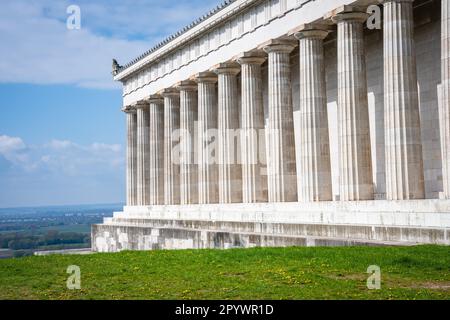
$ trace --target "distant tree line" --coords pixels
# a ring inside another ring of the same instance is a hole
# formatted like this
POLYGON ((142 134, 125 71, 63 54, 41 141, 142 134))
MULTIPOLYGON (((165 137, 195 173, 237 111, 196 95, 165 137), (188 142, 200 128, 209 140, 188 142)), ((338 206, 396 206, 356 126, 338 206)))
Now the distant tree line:
POLYGON ((84 244, 90 244, 90 235, 81 233, 71 232, 48 231, 46 234, 35 235, 27 232, 23 233, 14 233, 0 234, 0 247, 5 249, 18 250, 37 249, 41 247, 61 245, 84 244))

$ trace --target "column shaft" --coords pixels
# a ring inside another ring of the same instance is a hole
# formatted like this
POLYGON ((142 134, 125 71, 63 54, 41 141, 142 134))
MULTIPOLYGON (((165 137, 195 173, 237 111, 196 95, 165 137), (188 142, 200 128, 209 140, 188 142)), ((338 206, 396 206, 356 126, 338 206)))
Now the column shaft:
POLYGON ((267 154, 268 160, 268 197, 270 202, 292 202, 298 200, 297 191, 296 165, 292 99, 291 78, 290 54, 295 47, 295 42, 280 40, 273 40, 263 48, 268 54, 269 73, 268 82, 269 107, 268 142, 268 150, 267 154))
POLYGON ((149 155, 149 105, 145 102, 140 102, 136 105, 137 115, 137 205, 143 206, 149 204, 150 185, 149 155))
POLYGON ((387 200, 423 199, 425 194, 420 121, 417 80, 416 61, 413 32, 414 26, 412 0, 389 0, 384 3, 384 77, 386 152, 386 176, 387 200))
POLYGON ((262 170, 262 165, 258 155, 265 156, 265 140, 263 141, 258 141, 260 131, 264 129, 264 113, 262 83, 261 66, 266 59, 262 54, 252 53, 241 54, 237 61, 241 64, 241 153, 243 187, 243 203, 268 202, 268 196, 267 175, 262 170), (264 150, 258 150, 262 146, 264 150))
POLYGON ((323 40, 329 32, 323 28, 311 26, 305 26, 295 35, 299 40, 300 91, 299 134, 299 140, 300 150, 297 163, 299 200, 304 202, 319 201, 332 201, 332 188, 330 154, 326 90, 323 40))
POLYGON ((150 205, 164 205, 164 103, 162 97, 154 94, 150 99, 149 116, 149 123, 150 141, 149 152, 150 174, 150 205))
POLYGON ((219 203, 242 203, 242 167, 238 161, 240 149, 238 145, 239 127, 238 92, 237 75, 240 71, 239 65, 232 63, 226 63, 215 66, 215 71, 218 75, 218 160, 219 190, 219 203))
POLYGON ((353 12, 341 12, 332 18, 337 23, 338 33, 337 47, 338 55, 338 110, 339 144, 340 190, 340 199, 344 201, 373 200, 374 196, 371 157, 371 150, 369 124, 365 54, 363 32, 363 23, 367 18, 367 13, 353 12))
POLYGON ((441 119, 441 143, 442 149, 443 171, 444 197, 450 200, 450 0, 443 0, 442 3, 441 29, 442 35, 441 33, 442 61, 442 72, 441 95, 441 111, 440 115, 441 119))
POLYGON ((180 192, 181 204, 185 205, 198 203, 198 171, 195 154, 195 126, 198 115, 198 102, 197 83, 190 81, 184 81, 177 85, 180 92, 180 146, 181 150, 180 173, 180 192))
POLYGON ((198 173, 198 184, 199 204, 205 204, 218 203, 218 169, 215 158, 217 150, 216 149, 217 128, 218 124, 216 83, 218 77, 213 73, 206 72, 196 75, 195 79, 198 83, 198 173))
POLYGON ((136 111, 132 108, 125 108, 124 111, 126 112, 127 120, 127 170, 126 174, 127 184, 127 206, 135 206, 137 203, 137 116, 136 111))
POLYGON ((165 180, 164 183, 165 205, 175 205, 180 204, 180 164, 179 153, 176 148, 179 142, 178 136, 180 125, 180 103, 178 90, 172 89, 167 89, 162 92, 164 99, 164 176, 165 180))

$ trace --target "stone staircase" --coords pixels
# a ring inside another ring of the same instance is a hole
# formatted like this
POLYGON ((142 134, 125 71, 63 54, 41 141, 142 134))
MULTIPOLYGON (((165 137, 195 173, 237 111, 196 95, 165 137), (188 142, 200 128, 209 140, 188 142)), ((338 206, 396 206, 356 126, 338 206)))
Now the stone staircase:
MULTIPOLYGON (((240 213, 222 212, 217 208, 203 206, 196 211, 187 212, 180 207, 151 207, 139 210, 126 208, 124 212, 116 213, 113 218, 107 218, 102 225, 94 225, 92 231, 93 251, 106 252, 114 252, 124 250, 194 249, 215 248, 225 249, 232 248, 260 247, 312 246, 401 245, 431 244, 450 245, 449 229, 450 212, 413 212, 389 211, 377 212, 373 207, 365 212, 345 212, 349 217, 342 216, 338 208, 328 207, 321 211, 305 207, 294 215, 289 210, 289 204, 283 211, 274 216, 268 207, 261 211, 251 213, 240 207, 240 213), (355 215, 355 222, 351 224, 351 215, 355 215)), ((423 211, 436 210, 436 206, 429 206, 423 211)))

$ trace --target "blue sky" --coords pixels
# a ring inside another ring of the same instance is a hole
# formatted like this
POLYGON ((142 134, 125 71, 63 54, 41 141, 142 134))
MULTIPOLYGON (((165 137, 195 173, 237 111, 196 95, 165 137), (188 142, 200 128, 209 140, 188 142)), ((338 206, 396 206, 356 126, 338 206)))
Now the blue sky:
POLYGON ((0 207, 48 205, 111 203, 123 202, 125 197, 125 116, 119 111, 122 102, 120 85, 111 80, 111 59, 116 58, 122 65, 147 50, 164 38, 210 10, 221 1, 215 0, 82 0, 78 1, 54 0, 16 0, 3 3, 0 12, 0 102, 0 207), (81 8, 81 30, 67 30, 67 7, 73 3, 81 8))

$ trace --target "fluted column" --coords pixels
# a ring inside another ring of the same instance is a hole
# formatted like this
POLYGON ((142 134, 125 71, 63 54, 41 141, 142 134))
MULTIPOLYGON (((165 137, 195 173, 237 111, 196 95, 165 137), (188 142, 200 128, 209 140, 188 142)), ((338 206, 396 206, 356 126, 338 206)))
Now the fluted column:
POLYGON ((297 162, 299 201, 309 202, 314 201, 332 201, 332 188, 328 120, 323 41, 328 34, 326 27, 317 25, 303 25, 295 35, 299 42, 300 89, 299 136, 300 153, 297 162))
POLYGON ((180 203, 184 205, 198 203, 198 177, 197 164, 195 160, 195 151, 194 147, 195 131, 195 125, 197 120, 198 110, 198 101, 197 84, 192 81, 182 81, 177 86, 180 92, 180 151, 181 155, 180 164, 180 203))
POLYGON ((180 204, 180 163, 179 154, 176 149, 179 142, 177 136, 180 126, 180 99, 178 90, 171 88, 163 90, 160 94, 164 97, 164 201, 165 205, 175 205, 180 204))
POLYGON ((127 167, 126 178, 127 182, 126 186, 127 190, 127 206, 135 206, 137 203, 137 117, 136 110, 132 107, 126 107, 122 110, 126 113, 127 121, 127 167))
POLYGON ((443 173, 444 195, 445 198, 450 199, 450 0, 442 0, 441 32, 442 62, 442 72, 441 95, 441 141, 443 161, 443 173))
POLYGON ((337 44, 338 58, 338 107, 340 186, 340 200, 347 201, 370 200, 374 199, 371 154, 368 107, 366 70, 363 31, 363 24, 366 20, 368 15, 349 6, 345 6, 336 12, 332 19, 337 24, 338 34, 337 44))
POLYGON ((241 149, 242 174, 243 184, 242 188, 243 194, 243 203, 268 202, 268 197, 267 174, 262 172, 262 165, 258 156, 260 154, 259 146, 265 146, 265 141, 258 141, 259 132, 264 129, 264 114, 262 84, 261 66, 266 59, 265 54, 260 52, 250 52, 239 55, 237 62, 241 64, 241 149))
POLYGON ((219 203, 242 203, 242 168, 238 160, 240 158, 237 138, 239 134, 239 104, 238 93, 237 76, 240 71, 240 66, 236 63, 223 63, 213 67, 214 71, 218 76, 218 157, 217 161, 218 165, 219 187, 219 203))
POLYGON ((145 205, 149 205, 150 183, 149 146, 149 103, 142 101, 136 104, 135 107, 137 111, 137 205, 143 206, 145 205))
POLYGON ((149 101, 149 135, 150 139, 149 148, 150 178, 150 205, 164 205, 164 103, 163 98, 159 95, 151 95, 149 101))
POLYGON ((292 96, 290 54, 294 49, 296 44, 295 41, 283 40, 272 40, 263 46, 264 51, 268 54, 269 73, 268 78, 269 111, 268 140, 267 160, 268 168, 268 193, 269 202, 292 202, 298 200, 297 193, 296 161, 295 150, 292 96))
POLYGON ((198 158, 198 192, 200 204, 207 204, 218 203, 218 170, 215 157, 217 152, 216 144, 218 120, 217 97, 216 88, 217 76, 211 72, 202 72, 193 77, 198 84, 198 150, 197 154, 198 158))
POLYGON ((416 58, 413 33, 414 27, 412 0, 389 0, 384 2, 384 70, 385 126, 386 162, 386 177, 387 199, 392 200, 423 199, 425 195, 420 120, 418 97, 416 58))

